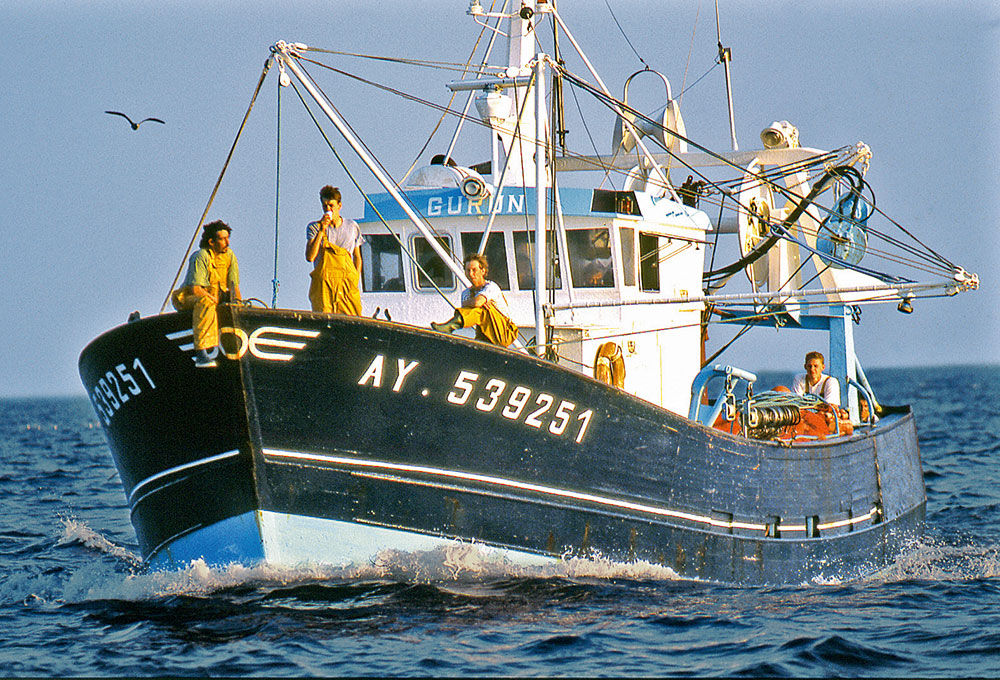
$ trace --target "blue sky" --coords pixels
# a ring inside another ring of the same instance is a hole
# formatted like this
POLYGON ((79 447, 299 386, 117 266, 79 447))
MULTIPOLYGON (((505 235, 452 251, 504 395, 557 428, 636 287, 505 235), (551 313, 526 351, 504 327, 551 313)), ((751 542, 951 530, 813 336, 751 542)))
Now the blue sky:
MULTIPOLYGON (((144 316, 158 312, 212 190, 271 45, 281 39, 332 49, 457 62, 466 60, 478 29, 465 14, 466 0, 415 3, 307 0, 210 2, 4 0, 0 7, 5 44, 0 115, 2 134, 2 279, 6 293, 0 300, 0 397, 83 393, 75 364, 87 342, 139 310, 144 316), (165 119, 132 132, 123 120, 103 114, 106 109, 165 119)), ((761 2, 721 0, 723 42, 732 48, 737 131, 743 148, 759 146, 758 131, 775 119, 796 123, 804 145, 830 149, 863 140, 875 151, 869 176, 881 208, 952 260, 981 275, 983 289, 951 299, 923 301, 909 317, 891 307, 867 308, 856 334, 859 352, 868 367, 1000 362, 997 120, 999 2, 761 2)), ((240 259, 244 294, 270 301, 275 219, 275 91, 274 74, 270 75, 208 219, 222 218, 234 226, 233 245, 240 259)), ((289 95, 284 101, 279 247, 280 307, 307 307, 308 264, 303 260, 303 224, 315 217, 318 187, 328 183, 350 186, 348 178, 313 134, 289 95)), ((715 57, 714 5, 709 1, 648 2, 609 0, 641 58, 670 77, 675 93, 710 69, 715 57)), ((393 175, 399 179, 416 156, 437 118, 341 80, 332 97, 393 175)), ((561 12, 614 93, 641 64, 613 22, 604 0, 560 0, 561 12)), ((688 135, 710 147, 728 148, 728 125, 721 68, 687 91, 683 103, 688 135)), ((450 73, 403 73, 370 62, 347 61, 344 67, 445 104, 450 73)), ((764 350, 752 344, 737 348, 740 364, 752 369, 795 369, 815 339, 793 340, 784 332, 764 350)), ((612 123, 607 115, 589 131, 606 152, 612 123)), ((345 214, 358 215, 363 207, 357 193, 345 192, 345 214)), ((425 152, 424 162, 448 142, 444 134, 425 152)), ((375 184, 356 162, 353 169, 372 190, 375 184)), ((589 132, 571 131, 578 145, 589 132)))

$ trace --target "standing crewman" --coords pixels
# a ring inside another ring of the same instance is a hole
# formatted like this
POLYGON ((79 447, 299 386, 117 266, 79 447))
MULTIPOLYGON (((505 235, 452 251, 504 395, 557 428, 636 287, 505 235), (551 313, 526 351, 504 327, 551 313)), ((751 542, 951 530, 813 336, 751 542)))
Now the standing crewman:
POLYGON ((191 256, 183 287, 174 291, 171 296, 172 304, 177 311, 193 310, 193 330, 196 366, 203 368, 215 367, 216 363, 209 351, 219 345, 219 329, 217 307, 220 302, 235 302, 241 299, 238 262, 234 252, 229 248, 231 228, 219 219, 204 226, 198 251, 191 256))
POLYGON ((305 253, 306 260, 314 263, 309 294, 312 310, 316 312, 328 312, 361 316, 360 281, 362 266, 361 244, 362 238, 358 224, 353 220, 341 217, 341 193, 338 188, 327 185, 320 190, 320 200, 325 213, 320 220, 309 223, 306 230, 307 243, 305 253))

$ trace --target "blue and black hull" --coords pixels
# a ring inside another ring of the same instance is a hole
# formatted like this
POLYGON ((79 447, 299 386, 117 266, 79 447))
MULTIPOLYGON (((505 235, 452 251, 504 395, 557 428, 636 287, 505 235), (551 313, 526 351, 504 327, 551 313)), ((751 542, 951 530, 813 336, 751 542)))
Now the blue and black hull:
POLYGON ((523 354, 408 326, 363 318, 235 307, 222 310, 223 342, 228 354, 215 369, 196 369, 190 349, 190 316, 173 314, 142 320, 108 331, 83 350, 80 374, 103 422, 125 489, 143 554, 153 566, 173 567, 201 557, 210 563, 347 564, 373 559, 383 549, 424 549, 456 540, 474 541, 515 561, 545 561, 569 555, 598 555, 616 561, 641 560, 670 567, 681 576, 742 584, 791 583, 821 578, 855 578, 890 564, 922 526, 925 496, 914 422, 909 412, 885 417, 876 427, 847 438, 791 445, 745 439, 707 428, 589 378, 523 354))

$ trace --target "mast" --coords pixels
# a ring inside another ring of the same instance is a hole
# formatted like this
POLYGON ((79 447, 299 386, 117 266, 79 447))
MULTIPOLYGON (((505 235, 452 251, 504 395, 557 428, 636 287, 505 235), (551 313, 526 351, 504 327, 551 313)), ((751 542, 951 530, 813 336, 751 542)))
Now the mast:
POLYGON ((546 343, 544 306, 547 289, 546 246, 546 218, 545 211, 547 179, 546 175, 545 130, 546 116, 544 78, 544 54, 540 53, 536 55, 534 70, 535 106, 536 120, 535 149, 535 168, 536 210, 535 233, 536 246, 535 253, 535 293, 534 298, 536 338, 535 347, 536 354, 541 357, 545 354, 546 343))

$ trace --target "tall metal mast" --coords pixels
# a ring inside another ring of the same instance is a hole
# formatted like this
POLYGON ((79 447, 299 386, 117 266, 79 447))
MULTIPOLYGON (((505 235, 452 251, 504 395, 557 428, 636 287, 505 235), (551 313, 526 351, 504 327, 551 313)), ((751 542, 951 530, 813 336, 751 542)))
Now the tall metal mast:
POLYGON ((534 298, 536 334, 535 351, 538 356, 545 356, 546 341, 544 307, 547 290, 547 274, 546 221, 547 175, 545 137, 546 109, 545 105, 544 66, 545 55, 540 53, 536 55, 534 86, 536 98, 535 112, 536 116, 535 162, 536 218, 535 230, 536 234, 535 267, 535 294, 534 298))

